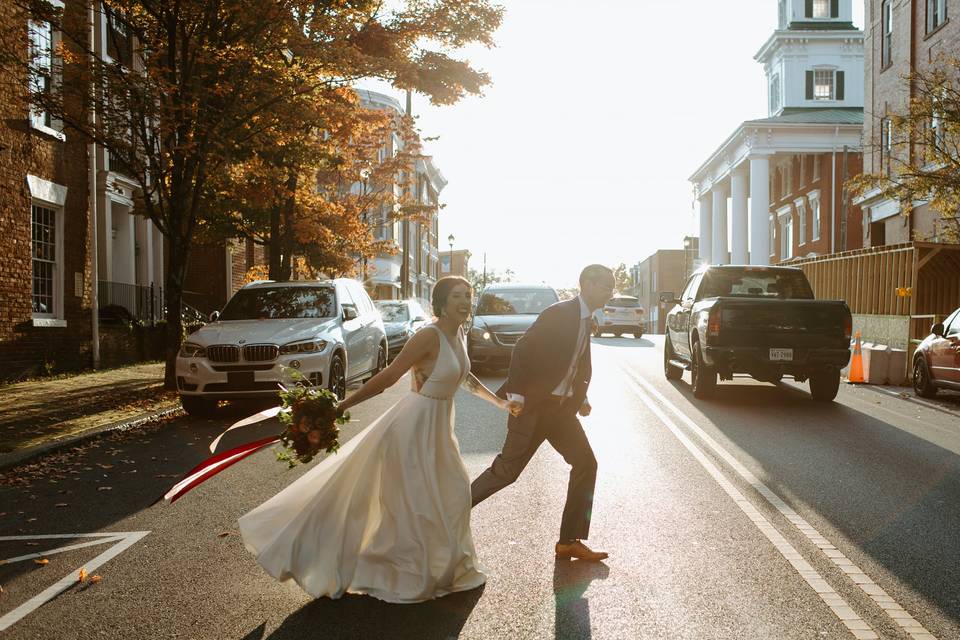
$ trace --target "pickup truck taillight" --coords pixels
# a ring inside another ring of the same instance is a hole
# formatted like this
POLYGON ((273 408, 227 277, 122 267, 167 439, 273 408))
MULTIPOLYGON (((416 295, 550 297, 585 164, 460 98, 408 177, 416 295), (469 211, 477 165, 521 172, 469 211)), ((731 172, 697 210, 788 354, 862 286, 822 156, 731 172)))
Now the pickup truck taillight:
POLYGON ((721 325, 721 312, 719 308, 714 307, 709 311, 707 332, 709 337, 715 337, 719 336, 721 325))
POLYGON ((848 315, 845 320, 844 328, 844 332, 845 338, 849 340, 852 335, 852 317, 848 315))

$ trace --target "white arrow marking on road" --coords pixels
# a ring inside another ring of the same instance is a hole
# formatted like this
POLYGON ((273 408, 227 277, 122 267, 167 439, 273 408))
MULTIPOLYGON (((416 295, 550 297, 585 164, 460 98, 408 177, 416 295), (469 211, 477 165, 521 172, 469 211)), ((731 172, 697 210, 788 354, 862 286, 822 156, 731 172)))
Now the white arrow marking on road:
POLYGON ((641 398, 676 435, 676 428, 643 391, 646 390, 668 408, 710 448, 793 525, 805 537, 818 548, 825 558, 842 571, 859 589, 879 606, 889 617, 915 640, 937 640, 935 636, 927 630, 907 612, 897 602, 803 518, 755 476, 731 454, 705 432, 689 417, 672 403, 648 382, 634 372, 624 369, 634 383, 643 387, 635 389, 641 398))
MULTIPOLYGON (((136 531, 134 532, 114 532, 99 534, 52 534, 28 536, 0 536, 0 541, 93 538, 98 539, 90 542, 53 549, 44 553, 26 555, 2 560, 0 564, 5 564, 42 556, 52 555, 66 551, 100 544, 115 543, 111 548, 81 566, 89 572, 92 572, 108 561, 115 557, 147 535, 150 531, 136 531)), ((74 585, 78 582, 78 574, 80 566, 50 587, 0 618, 0 631, 4 631, 27 615, 74 585)))

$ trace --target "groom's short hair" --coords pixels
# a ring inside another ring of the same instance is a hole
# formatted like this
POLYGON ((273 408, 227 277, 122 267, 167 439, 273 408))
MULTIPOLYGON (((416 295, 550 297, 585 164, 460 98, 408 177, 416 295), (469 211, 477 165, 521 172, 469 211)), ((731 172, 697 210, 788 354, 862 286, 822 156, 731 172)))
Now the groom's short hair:
POLYGON ((609 268, 603 265, 597 264, 592 264, 582 269, 579 279, 581 290, 586 282, 599 282, 605 280, 614 279, 613 271, 609 268))

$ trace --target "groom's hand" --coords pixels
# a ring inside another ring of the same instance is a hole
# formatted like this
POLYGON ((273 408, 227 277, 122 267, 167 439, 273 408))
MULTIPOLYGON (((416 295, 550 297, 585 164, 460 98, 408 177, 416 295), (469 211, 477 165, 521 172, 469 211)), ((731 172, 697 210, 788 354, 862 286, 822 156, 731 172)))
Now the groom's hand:
POLYGON ((517 417, 521 415, 524 407, 524 403, 514 400, 507 402, 507 408, 509 412, 512 416, 517 417))
POLYGON ((590 403, 586 400, 584 400, 578 412, 581 417, 585 417, 589 416, 592 410, 590 403))

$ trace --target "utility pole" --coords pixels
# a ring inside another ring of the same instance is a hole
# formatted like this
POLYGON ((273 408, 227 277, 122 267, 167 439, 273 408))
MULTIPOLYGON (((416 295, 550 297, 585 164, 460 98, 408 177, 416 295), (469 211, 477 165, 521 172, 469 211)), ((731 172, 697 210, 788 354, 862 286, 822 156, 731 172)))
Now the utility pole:
POLYGON ((487 269, 486 254, 484 251, 483 256, 483 269, 482 284, 482 288, 486 288, 487 276, 487 269))

